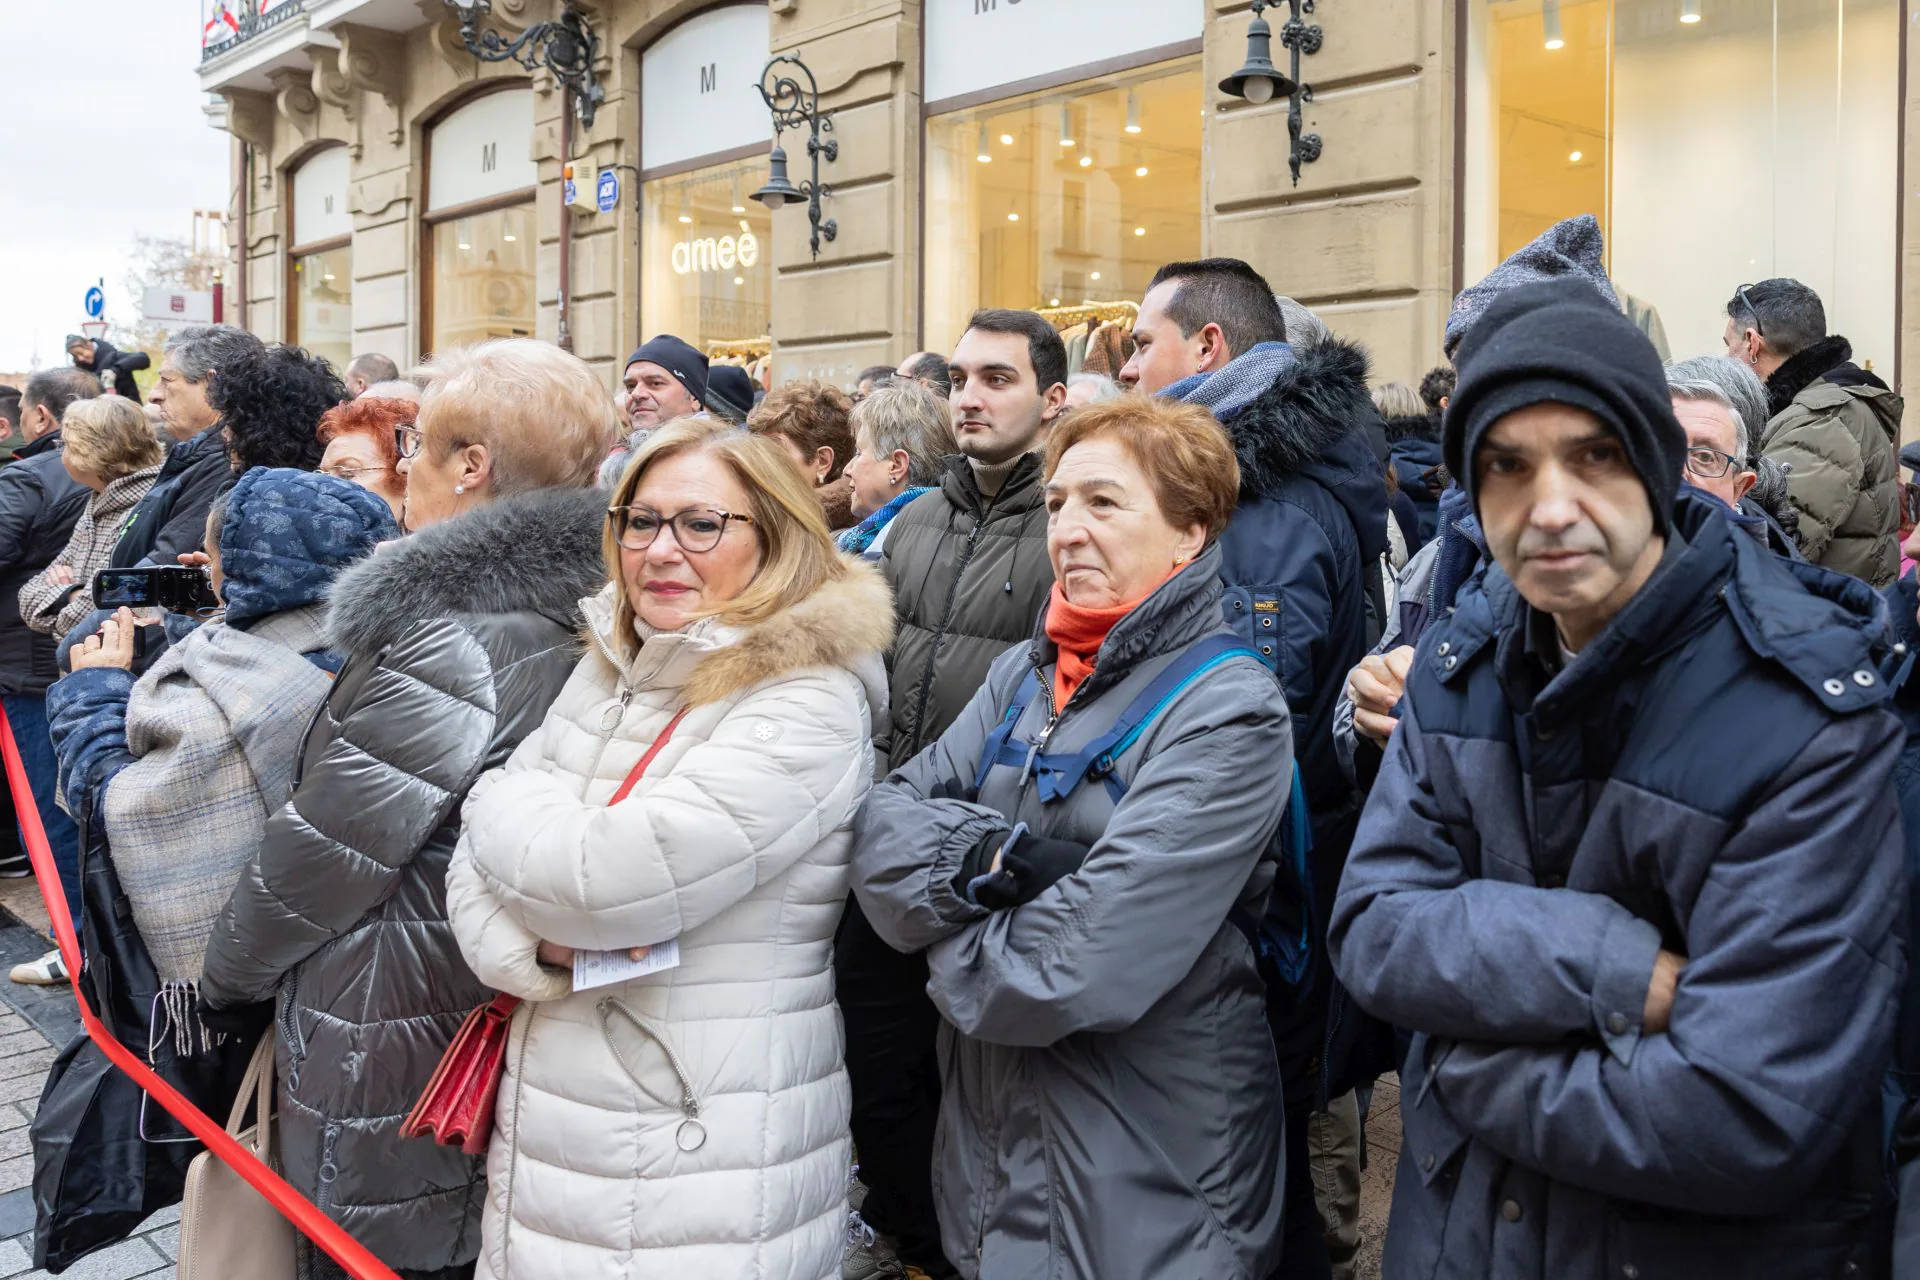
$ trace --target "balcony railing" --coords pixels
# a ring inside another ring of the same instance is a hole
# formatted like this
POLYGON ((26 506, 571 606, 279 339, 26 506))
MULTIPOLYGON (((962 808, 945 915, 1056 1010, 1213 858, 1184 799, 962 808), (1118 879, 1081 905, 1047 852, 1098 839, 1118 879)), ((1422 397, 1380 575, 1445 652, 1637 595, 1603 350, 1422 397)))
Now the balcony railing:
POLYGON ((226 54, 303 13, 307 0, 202 0, 202 63, 226 54))

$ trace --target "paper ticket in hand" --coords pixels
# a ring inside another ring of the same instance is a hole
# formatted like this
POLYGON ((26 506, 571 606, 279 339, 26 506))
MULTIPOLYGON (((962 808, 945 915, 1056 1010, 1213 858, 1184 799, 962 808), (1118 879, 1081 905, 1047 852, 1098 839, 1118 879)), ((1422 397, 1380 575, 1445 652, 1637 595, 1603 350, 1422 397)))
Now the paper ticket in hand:
POLYGON ((678 941, 674 939, 642 949, 636 949, 640 958, 634 958, 635 952, 626 949, 606 951, 579 950, 575 954, 573 972, 573 991, 578 992, 605 986, 676 967, 680 964, 678 941))

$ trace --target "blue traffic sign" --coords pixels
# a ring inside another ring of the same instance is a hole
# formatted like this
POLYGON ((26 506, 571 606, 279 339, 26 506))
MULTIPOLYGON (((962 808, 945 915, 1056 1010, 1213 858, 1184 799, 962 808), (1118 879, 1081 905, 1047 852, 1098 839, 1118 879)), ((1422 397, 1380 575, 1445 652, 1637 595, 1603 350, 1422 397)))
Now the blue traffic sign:
POLYGON ((601 213, 611 213, 618 205, 620 189, 618 174, 612 169, 604 169, 599 172, 596 190, 596 204, 601 213))
POLYGON ((99 319, 104 313, 104 292, 99 286, 88 287, 84 299, 84 306, 86 315, 92 319, 99 319))
POLYGON ((574 204, 576 196, 576 187, 573 179, 568 178, 563 181, 563 204, 570 206, 574 204))

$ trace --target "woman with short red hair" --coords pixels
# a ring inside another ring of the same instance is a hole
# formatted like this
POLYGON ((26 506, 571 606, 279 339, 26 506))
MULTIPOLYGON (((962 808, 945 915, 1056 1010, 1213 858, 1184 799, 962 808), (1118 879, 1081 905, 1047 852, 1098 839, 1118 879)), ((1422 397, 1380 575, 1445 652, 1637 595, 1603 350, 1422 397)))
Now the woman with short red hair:
POLYGON ((401 515, 406 485, 398 470, 396 427, 413 425, 419 406, 407 400, 363 397, 332 408, 321 419, 316 435, 326 448, 318 470, 368 489, 385 500, 398 520, 401 515))

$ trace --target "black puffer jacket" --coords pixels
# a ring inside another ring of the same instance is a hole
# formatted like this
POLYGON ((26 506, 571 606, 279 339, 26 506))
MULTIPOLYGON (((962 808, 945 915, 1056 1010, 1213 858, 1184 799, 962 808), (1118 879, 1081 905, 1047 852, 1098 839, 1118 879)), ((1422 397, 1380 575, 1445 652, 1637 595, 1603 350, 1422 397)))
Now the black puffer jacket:
POLYGON ((460 805, 477 775, 500 764, 541 720, 578 659, 579 601, 606 583, 601 544, 604 496, 593 492, 545 491, 499 500, 388 548, 336 580, 327 630, 348 661, 308 737, 294 795, 268 823, 265 839, 217 924, 207 954, 201 994, 214 1009, 262 1001, 278 992, 281 1150, 289 1180, 391 1267, 426 1270, 466 1263, 478 1255, 483 1163, 423 1140, 402 1141, 397 1133, 466 1013, 490 997, 463 960, 446 917, 445 873, 459 834, 460 805))
POLYGON ((21 587, 60 555, 93 494, 72 479, 62 464, 59 435, 55 432, 19 450, 17 460, 0 472, 0 692, 14 693, 43 691, 58 675, 52 638, 27 628, 21 618, 18 598, 21 587))
POLYGON ((215 498, 235 482, 221 427, 217 424, 190 439, 173 444, 157 481, 129 518, 111 561, 111 568, 132 567, 140 564, 173 565, 181 553, 203 550, 205 521, 215 498))
POLYGON ((965 457, 949 457, 938 493, 926 494, 906 506, 890 524, 881 562, 895 597, 897 633, 889 664, 891 737, 886 749, 889 769, 900 766, 945 732, 979 689, 994 659, 1013 645, 1026 641, 1054 580, 1046 548, 1046 519, 1040 456, 1028 455, 1017 465, 993 500, 985 498, 965 457))

